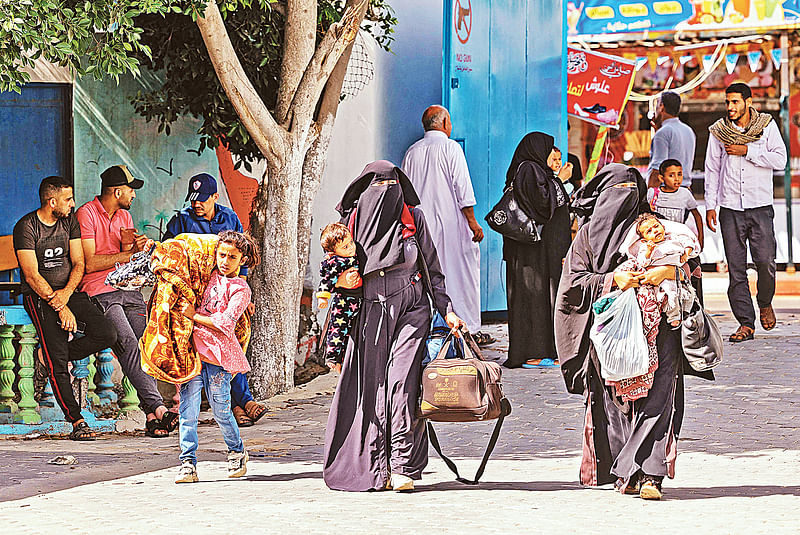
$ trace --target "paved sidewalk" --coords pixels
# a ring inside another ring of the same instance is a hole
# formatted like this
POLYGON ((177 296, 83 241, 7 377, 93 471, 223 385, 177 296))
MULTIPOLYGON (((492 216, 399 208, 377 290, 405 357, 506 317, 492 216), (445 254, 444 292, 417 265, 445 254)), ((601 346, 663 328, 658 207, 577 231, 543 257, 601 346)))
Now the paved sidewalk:
MULTIPOLYGON (((617 494, 608 487, 583 490, 577 483, 583 408, 579 397, 566 394, 558 369, 504 370, 504 388, 514 407, 480 487, 467 487, 456 483, 434 453, 416 493, 345 493, 328 491, 321 479, 321 445, 334 376, 321 377, 297 392, 271 400, 270 413, 255 426, 242 431, 251 456, 247 478, 238 481, 225 479, 224 446, 216 426, 201 427, 200 484, 178 486, 172 483, 178 453, 176 437, 163 440, 113 436, 91 443, 45 440, 0 440, 0 512, 4 534, 27 533, 96 532, 143 533, 156 529, 181 533, 328 533, 343 530, 358 533, 389 533, 393 531, 463 533, 608 533, 619 530, 730 533, 798 533, 800 499, 800 300, 787 297, 776 299, 779 326, 768 333, 758 330, 754 341, 736 345, 726 343, 727 352, 713 383, 687 377, 686 415, 680 441, 676 480, 665 480, 665 500, 656 504, 617 494), (73 468, 44 464, 49 457, 66 453, 75 455, 80 463, 73 468)), ((492 423, 436 425, 445 451, 459 458, 470 477, 485 446, 492 423)), ((724 296, 708 296, 707 307, 718 314, 724 334, 734 331, 724 296)), ((506 345, 505 324, 487 327, 501 339, 487 355, 502 359, 506 345)))

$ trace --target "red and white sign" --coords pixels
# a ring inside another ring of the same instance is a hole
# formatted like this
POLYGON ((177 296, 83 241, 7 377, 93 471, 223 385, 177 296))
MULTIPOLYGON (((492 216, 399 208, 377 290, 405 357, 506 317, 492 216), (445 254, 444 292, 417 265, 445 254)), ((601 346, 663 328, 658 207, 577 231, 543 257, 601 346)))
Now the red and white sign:
POLYGON ((472 11, 471 0, 455 0, 453 7, 454 25, 455 35, 462 44, 466 44, 469 39, 472 27, 472 11))
POLYGON ((567 68, 568 93, 567 100, 569 114, 580 119, 599 125, 617 128, 623 110, 631 90, 635 73, 635 61, 605 54, 568 47, 567 68))

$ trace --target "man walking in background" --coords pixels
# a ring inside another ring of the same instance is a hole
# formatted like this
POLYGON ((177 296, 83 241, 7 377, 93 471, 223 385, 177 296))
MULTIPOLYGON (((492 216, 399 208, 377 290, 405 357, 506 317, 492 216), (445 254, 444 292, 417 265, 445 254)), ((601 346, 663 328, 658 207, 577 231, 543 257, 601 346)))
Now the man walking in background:
POLYGON ((696 135, 690 127, 678 119, 681 106, 681 98, 677 93, 666 91, 661 94, 656 109, 656 115, 653 120, 654 125, 657 129, 651 143, 650 156, 650 162, 648 168, 648 187, 659 187, 659 169, 662 162, 668 159, 674 159, 680 162, 683 172, 682 187, 690 187, 696 144, 696 135))
POLYGON ((752 340, 754 336, 755 316, 747 275, 747 259, 748 247, 758 275, 756 299, 760 310, 760 321, 763 328, 768 331, 775 327, 776 319, 771 303, 775 292, 776 257, 776 242, 773 223, 773 170, 783 169, 787 161, 787 151, 779 129, 771 115, 757 112, 752 106, 752 95, 749 86, 736 82, 726 89, 727 116, 712 124, 706 154, 705 183, 706 223, 712 232, 716 231, 718 209, 724 249, 729 269, 728 297, 731 309, 740 326, 729 338, 733 342, 752 340))
POLYGON ((449 113, 443 106, 433 105, 426 109, 422 117, 422 123, 425 131, 424 138, 413 144, 406 153, 401 167, 412 183, 420 198, 445 277, 445 283, 453 304, 454 312, 467 323, 467 327, 479 345, 486 345, 495 341, 490 335, 480 332, 480 256, 479 243, 483 238, 483 232, 474 215, 475 197, 465 157, 460 145, 449 137, 453 129, 449 113))

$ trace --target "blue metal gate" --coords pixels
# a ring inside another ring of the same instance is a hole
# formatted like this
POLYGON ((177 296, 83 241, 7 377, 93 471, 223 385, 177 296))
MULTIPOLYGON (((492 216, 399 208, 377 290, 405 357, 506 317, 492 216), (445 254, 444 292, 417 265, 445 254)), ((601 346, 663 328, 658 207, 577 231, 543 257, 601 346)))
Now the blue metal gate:
MULTIPOLYGON (((563 154, 567 154, 566 119, 566 30, 562 0, 506 0, 502 2, 487 0, 446 0, 444 6, 443 103, 450 110, 453 124, 452 137, 463 143, 477 200, 476 215, 480 220, 501 196, 507 168, 517 143, 528 132, 538 130, 554 135, 563 154)), ((505 271, 502 261, 502 239, 484 225, 486 237, 481 246, 481 305, 483 311, 506 310, 505 271)))
MULTIPOLYGON (((71 86, 67 84, 29 84, 23 87, 20 94, 12 92, 0 92, 0 207, 0 236, 10 235, 16 222, 24 215, 39 207, 38 186, 45 176, 60 175, 72 180, 71 86)), ((0 295, 0 304, 6 305, 11 303, 7 293, 3 291, 0 295)), ((0 280, 8 281, 10 272, 2 272, 0 280)), ((14 274, 14 280, 19 280, 19 274, 14 274)))
POLYGON ((0 93, 0 202, 3 206, 0 221, 0 235, 10 235, 18 218, 39 207, 38 188, 42 178, 51 175, 60 175, 71 179, 72 169, 71 116, 71 86, 54 84, 30 84, 23 87, 21 93, 7 92, 0 93))

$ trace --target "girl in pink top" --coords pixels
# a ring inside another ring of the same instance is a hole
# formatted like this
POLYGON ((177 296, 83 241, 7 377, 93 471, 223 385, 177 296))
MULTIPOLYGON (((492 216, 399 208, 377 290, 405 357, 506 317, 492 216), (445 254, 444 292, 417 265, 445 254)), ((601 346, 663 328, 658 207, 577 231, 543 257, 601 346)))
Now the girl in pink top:
POLYGON ((196 452, 198 445, 197 425, 200 410, 201 392, 204 389, 228 449, 228 477, 235 478, 245 475, 248 457, 239 433, 239 429, 231 409, 230 384, 233 373, 245 373, 251 369, 235 333, 235 325, 250 303, 251 291, 246 282, 237 276, 241 266, 253 267, 259 263, 258 247, 250 236, 233 231, 222 231, 219 236, 216 252, 216 265, 200 304, 196 309, 190 305, 183 313, 194 321, 193 342, 202 362, 201 373, 181 386, 180 427, 181 466, 175 483, 190 483, 198 481, 196 469, 196 452))

